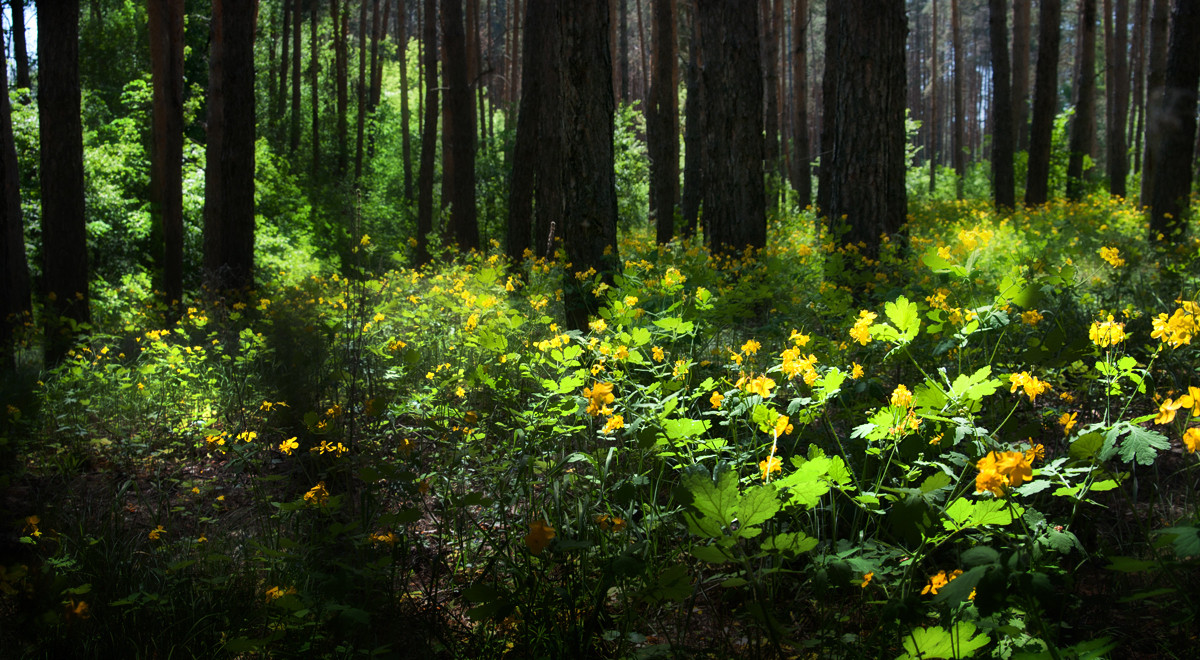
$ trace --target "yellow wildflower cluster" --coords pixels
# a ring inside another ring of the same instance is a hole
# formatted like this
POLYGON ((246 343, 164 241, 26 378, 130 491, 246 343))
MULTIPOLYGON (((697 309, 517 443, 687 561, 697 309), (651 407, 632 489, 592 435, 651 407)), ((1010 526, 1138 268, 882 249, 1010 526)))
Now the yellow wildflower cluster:
POLYGON ((1018 486, 1032 478, 1032 461, 1044 457, 1044 448, 1040 443, 1023 452, 1019 451, 992 452, 978 461, 976 467, 981 471, 976 480, 976 492, 990 491, 997 497, 1002 497, 1008 488, 1018 486))
POLYGON ((1101 247, 1098 252, 1101 258, 1107 262, 1114 268, 1118 268, 1126 264, 1126 262, 1123 257, 1121 257, 1119 249, 1115 247, 1109 247, 1101 247))
POLYGON ((736 383, 735 386, 747 394, 757 394, 764 398, 768 398, 776 384, 774 380, 764 375, 760 375, 751 379, 744 376, 740 377, 736 383))
POLYGON ((585 388, 583 393, 584 397, 588 399, 587 413, 594 416, 607 415, 612 415, 612 410, 607 406, 615 401, 615 397, 612 393, 614 387, 612 383, 597 382, 592 388, 585 388))
POLYGON ((874 321, 878 317, 876 313, 865 310, 861 310, 850 332, 851 337, 862 345, 866 345, 871 342, 870 328, 874 321))
POLYGON ((1051 386, 1047 383, 1040 380, 1026 371, 1011 374, 1009 379, 1011 384, 1010 392, 1016 393, 1019 388, 1024 390, 1025 394, 1029 397, 1030 401, 1034 402, 1037 396, 1049 390, 1051 386))
POLYGON ((1069 436, 1072 428, 1077 424, 1077 412, 1072 412, 1070 413, 1064 413, 1058 420, 1058 424, 1063 427, 1064 436, 1069 436))
POLYGON ((544 352, 551 349, 556 349, 568 344, 570 340, 570 336, 566 334, 562 334, 554 336, 550 339, 537 342, 534 345, 539 351, 544 352))
POLYGON ((754 355, 761 347, 760 342, 750 339, 741 346, 741 352, 745 355, 754 355))
POLYGON ((720 409, 724 399, 726 397, 717 391, 713 391, 711 397, 710 395, 709 401, 713 409, 720 409))
POLYGON ((1200 334, 1200 306, 1191 301, 1186 301, 1169 317, 1164 312, 1152 320, 1153 329, 1151 336, 1174 348, 1190 344, 1192 339, 1196 334, 1200 334))
POLYGON ((335 457, 339 457, 349 451, 347 447, 343 443, 339 442, 334 445, 323 439, 319 446, 313 447, 310 451, 315 452, 320 454, 333 453, 335 457))
POLYGON ((910 407, 913 403, 913 395, 904 384, 899 384, 894 390, 889 399, 890 406, 905 408, 910 407))
POLYGON ((766 482, 769 478, 770 474, 776 473, 781 471, 781 458, 776 455, 771 455, 765 461, 760 461, 759 466, 762 478, 766 482))
POLYGON ((1176 399, 1166 399, 1160 404, 1158 413, 1154 421, 1158 424, 1168 424, 1174 421, 1177 411, 1181 409, 1190 411, 1190 417, 1200 417, 1200 387, 1192 386, 1188 388, 1188 393, 1183 395, 1176 399))
POLYGON ((1126 339, 1123 323, 1114 322, 1114 315, 1108 315, 1106 321, 1099 321, 1093 322, 1089 330, 1089 338, 1097 347, 1104 348, 1121 343, 1126 339))
POLYGON ((803 357, 799 347, 793 347, 783 351, 781 355, 782 360, 781 371, 788 376, 789 381, 798 375, 802 375, 806 384, 811 385, 817 380, 818 375, 815 369, 817 358, 813 353, 803 357))
POLYGON ((1028 310, 1021 312, 1020 316, 1022 323, 1031 326, 1037 326, 1045 317, 1037 310, 1028 310))
POLYGON ((295 587, 287 587, 286 589, 282 589, 276 585, 266 590, 265 597, 268 602, 281 598, 287 595, 291 595, 296 593, 295 587))
POLYGON ((957 569, 949 573, 943 570, 931 577, 929 582, 923 589, 921 593, 924 594, 936 595, 940 589, 945 588, 951 580, 952 581, 964 572, 957 569))
POLYGON ((618 414, 610 417, 606 422, 601 432, 604 434, 610 434, 622 428, 625 426, 624 422, 623 415, 618 414))
POLYGON ((556 535, 555 529, 546 522, 545 519, 541 519, 529 524, 530 531, 524 538, 527 547, 533 555, 540 555, 556 535))
POLYGON ((290 455, 294 449, 300 448, 296 437, 292 437, 281 442, 278 449, 285 455, 290 455))
POLYGON ((609 531, 614 533, 622 531, 626 528, 627 524, 625 520, 619 517, 606 514, 596 515, 594 519, 602 531, 609 531))
POLYGON ((1200 448, 1200 427, 1194 427, 1187 429, 1183 436, 1183 441, 1189 453, 1196 453, 1200 448))
POLYGON ((326 488, 324 481, 320 481, 317 485, 312 488, 305 494, 303 498, 305 502, 320 506, 324 506, 327 502, 330 496, 329 492, 326 488))

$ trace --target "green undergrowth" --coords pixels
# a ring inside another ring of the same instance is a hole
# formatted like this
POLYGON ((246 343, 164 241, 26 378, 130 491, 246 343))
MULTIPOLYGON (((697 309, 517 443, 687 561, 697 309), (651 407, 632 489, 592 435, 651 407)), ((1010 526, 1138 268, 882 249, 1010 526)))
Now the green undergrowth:
POLYGON ((0 560, 0 643, 30 657, 358 657, 700 657, 1117 658, 1132 648, 1178 654, 1193 644, 1200 537, 1196 498, 1200 400, 1198 241, 1144 240, 1144 217, 1125 204, 1098 199, 1001 216, 982 203, 932 203, 914 209, 905 236, 885 241, 877 260, 828 236, 810 212, 790 214, 774 224, 768 250, 717 258, 692 241, 657 247, 644 229, 621 238, 622 272, 609 284, 555 259, 506 264, 498 246, 420 270, 384 270, 396 249, 362 235, 339 274, 314 274, 310 257, 290 273, 285 256, 254 293, 194 297, 170 329, 144 278, 98 286, 95 328, 60 367, 10 384, 0 434, 5 465, 7 543, 0 560), (590 283, 602 303, 586 332, 562 327, 563 273, 590 283))

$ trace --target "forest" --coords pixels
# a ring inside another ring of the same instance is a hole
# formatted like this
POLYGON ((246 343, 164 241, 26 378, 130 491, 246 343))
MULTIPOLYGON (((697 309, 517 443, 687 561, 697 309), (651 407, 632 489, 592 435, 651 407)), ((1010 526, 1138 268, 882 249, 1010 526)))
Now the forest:
POLYGON ((1174 0, 2 0, 4 65, 0 67, 0 608, 0 654, 7 658, 937 658, 1070 659, 1194 657, 1200 600, 1200 236, 1197 219, 1200 2, 1174 0))

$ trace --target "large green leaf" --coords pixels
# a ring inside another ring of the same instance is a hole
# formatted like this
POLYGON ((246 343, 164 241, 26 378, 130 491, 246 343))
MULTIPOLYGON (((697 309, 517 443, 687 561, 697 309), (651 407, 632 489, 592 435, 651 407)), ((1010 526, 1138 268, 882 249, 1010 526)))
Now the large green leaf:
POLYGON ((985 633, 978 633, 975 623, 967 621, 960 621, 949 631, 939 626, 928 628, 916 628, 905 637, 903 643, 905 652, 896 660, 927 660, 943 658, 952 659, 973 657, 977 651, 990 643, 990 637, 985 633))
POLYGON ((685 476, 682 481, 683 485, 692 495, 692 506, 703 516, 719 521, 723 525, 728 526, 735 518, 739 498, 736 473, 730 469, 720 474, 716 482, 703 473, 695 473, 685 476))

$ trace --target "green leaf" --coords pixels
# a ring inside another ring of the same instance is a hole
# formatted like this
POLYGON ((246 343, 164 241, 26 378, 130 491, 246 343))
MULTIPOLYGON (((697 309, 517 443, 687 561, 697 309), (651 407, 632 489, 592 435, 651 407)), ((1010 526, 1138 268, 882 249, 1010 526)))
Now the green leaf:
POLYGON ((724 549, 719 546, 714 544, 705 546, 693 546, 690 551, 695 557, 703 561, 716 564, 727 563, 733 559, 724 549))
POLYGON ((885 314, 892 322, 905 340, 910 341, 917 336, 920 326, 920 316, 919 309, 916 304, 901 296, 896 301, 885 304, 885 314))
POLYGON ((665 431, 668 437, 672 440, 679 440, 691 437, 697 436, 707 431, 711 424, 708 420, 695 420, 687 418, 679 419, 664 420, 663 425, 665 431))
POLYGON ((990 642, 990 637, 985 633, 976 634, 977 629, 974 623, 967 621, 959 621, 950 632, 939 626, 928 628, 916 628, 905 637, 903 644, 905 652, 896 660, 926 660, 943 658, 952 659, 971 657, 990 642))
POLYGON ((642 327, 637 327, 631 330, 631 335, 632 343, 637 346, 641 346, 650 342, 651 336, 649 329, 642 327))
POLYGON ((696 473, 685 476, 682 481, 684 488, 691 492, 693 498, 692 506, 704 516, 718 521, 727 527, 735 518, 738 501, 737 474, 732 470, 726 470, 720 474, 716 483, 704 473, 696 473))
POLYGON ((1157 457, 1158 451, 1170 449, 1170 442, 1164 435, 1156 431, 1127 423, 1129 431, 1128 437, 1121 442, 1119 456, 1127 463, 1135 461, 1143 465, 1152 465, 1157 457))
POLYGON ((780 508, 780 502, 777 496, 775 483, 750 487, 741 495, 737 506, 738 520, 742 529, 763 523, 773 517, 780 508))
POLYGON ((1200 555, 1200 529, 1193 526, 1180 526, 1156 530, 1155 534, 1163 535, 1171 540, 1177 556, 1181 558, 1200 555))
POLYGON ((939 471, 924 479, 918 489, 923 493, 928 493, 945 487, 951 484, 951 478, 944 472, 939 471))
POLYGON ((655 325, 663 329, 676 334, 687 334, 692 332, 694 328, 694 324, 689 321, 685 321, 678 317, 667 317, 669 318, 659 319, 654 321, 655 325))
POLYGON ((1071 443, 1068 453, 1070 457, 1080 460, 1086 460, 1096 456, 1104 443, 1104 437, 1099 433, 1092 432, 1081 436, 1071 443))
POLYGON ((1129 557, 1120 556, 1110 557, 1110 564, 1105 567, 1108 570, 1125 573, 1132 573, 1144 571, 1155 566, 1156 562, 1149 560, 1142 560, 1129 557))
POLYGON ((939 256, 936 248, 929 248, 922 256, 922 262, 935 273, 942 273, 949 272, 952 266, 951 262, 946 259, 939 256))
POLYGON ((760 547, 762 551, 771 551, 785 553, 794 555, 810 551, 817 546, 818 540, 801 532, 788 532, 773 536, 763 541, 760 547))

